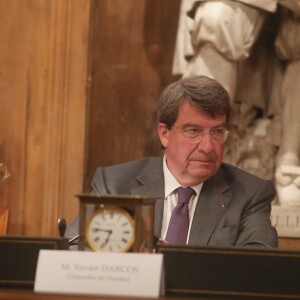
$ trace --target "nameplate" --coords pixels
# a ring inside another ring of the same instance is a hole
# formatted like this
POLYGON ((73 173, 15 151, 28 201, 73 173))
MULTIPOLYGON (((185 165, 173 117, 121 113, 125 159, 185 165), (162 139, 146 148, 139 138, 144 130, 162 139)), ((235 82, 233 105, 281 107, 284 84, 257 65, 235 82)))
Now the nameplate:
POLYGON ((163 254, 131 253, 103 253, 76 251, 61 251, 41 250, 39 255, 34 288, 34 292, 52 293, 101 295, 150 297, 155 298, 164 294, 163 269, 163 254))

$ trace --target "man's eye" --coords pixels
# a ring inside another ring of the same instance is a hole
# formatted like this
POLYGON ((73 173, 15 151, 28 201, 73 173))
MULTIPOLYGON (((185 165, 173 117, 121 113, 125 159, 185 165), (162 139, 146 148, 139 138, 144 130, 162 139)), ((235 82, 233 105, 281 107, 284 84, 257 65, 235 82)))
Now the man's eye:
POLYGON ((223 135, 225 133, 225 129, 223 128, 216 128, 211 131, 213 135, 223 135))

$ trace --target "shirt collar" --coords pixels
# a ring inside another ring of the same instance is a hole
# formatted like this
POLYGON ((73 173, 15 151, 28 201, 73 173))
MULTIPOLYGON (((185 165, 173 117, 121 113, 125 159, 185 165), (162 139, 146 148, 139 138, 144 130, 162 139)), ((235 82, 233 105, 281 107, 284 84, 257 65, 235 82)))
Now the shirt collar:
MULTIPOLYGON (((174 190, 181 186, 181 185, 173 175, 169 169, 166 162, 166 157, 164 154, 163 163, 163 169, 165 185, 165 198, 167 198, 170 194, 174 192, 174 190)), ((192 187, 195 191, 198 198, 199 197, 201 189, 202 189, 203 183, 201 183, 195 186, 191 186, 191 189, 192 187)))

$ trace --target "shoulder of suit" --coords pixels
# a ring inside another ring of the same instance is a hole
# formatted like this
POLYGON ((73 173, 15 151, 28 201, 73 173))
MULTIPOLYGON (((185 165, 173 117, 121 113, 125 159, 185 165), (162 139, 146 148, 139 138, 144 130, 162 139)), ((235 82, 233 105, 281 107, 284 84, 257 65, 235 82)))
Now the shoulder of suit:
POLYGON ((104 167, 98 167, 99 171, 109 172, 113 172, 117 171, 126 170, 128 171, 132 169, 133 170, 140 170, 144 168, 146 166, 150 164, 154 164, 157 165, 162 164, 162 157, 149 157, 141 159, 125 162, 108 166, 104 167))
POLYGON ((233 179, 247 180, 252 181, 262 182, 268 180, 266 180, 248 172, 237 167, 233 165, 226 163, 222 163, 220 170, 222 173, 226 173, 227 176, 232 176, 233 179))

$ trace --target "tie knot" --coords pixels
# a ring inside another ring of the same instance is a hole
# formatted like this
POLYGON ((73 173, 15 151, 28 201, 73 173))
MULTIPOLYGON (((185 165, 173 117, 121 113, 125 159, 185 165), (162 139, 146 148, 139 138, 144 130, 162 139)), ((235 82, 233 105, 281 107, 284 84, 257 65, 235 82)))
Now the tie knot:
POLYGON ((177 189, 178 197, 178 203, 189 203, 190 198, 195 194, 195 190, 189 187, 185 188, 184 187, 180 187, 177 189))

